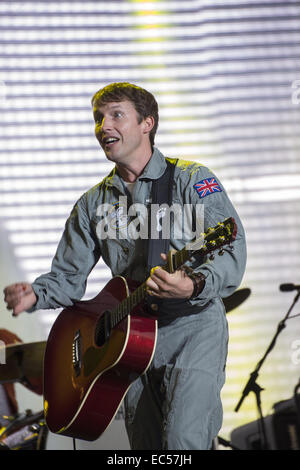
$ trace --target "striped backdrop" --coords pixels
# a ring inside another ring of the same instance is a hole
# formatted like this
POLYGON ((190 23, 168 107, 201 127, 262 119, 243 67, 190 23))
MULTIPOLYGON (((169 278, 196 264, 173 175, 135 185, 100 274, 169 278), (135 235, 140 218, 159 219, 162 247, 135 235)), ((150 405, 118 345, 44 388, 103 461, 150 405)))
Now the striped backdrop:
MULTIPOLYGON (((90 100, 95 91, 112 81, 129 81, 146 88, 155 94, 160 106, 160 122, 156 144, 167 156, 199 161, 214 170, 225 186, 244 223, 248 241, 248 264, 242 287, 251 288, 251 295, 241 306, 228 314, 230 338, 226 385, 223 390, 224 423, 221 435, 227 439, 234 428, 257 418, 254 397, 248 396, 238 414, 233 411, 251 371, 264 353, 294 297, 293 293, 280 293, 279 284, 286 282, 300 283, 300 30, 300 1, 195 0, 175 1, 111 1, 78 2, 52 1, 0 1, 0 216, 1 238, 5 240, 12 260, 22 278, 29 281, 48 270, 66 219, 75 201, 87 189, 102 179, 111 168, 94 136, 90 100)), ((270 413, 274 403, 291 397, 300 376, 300 317, 289 320, 260 373, 258 383, 263 387, 262 402, 264 414, 270 413)), ((94 297, 111 276, 107 267, 100 261, 90 276, 85 298, 94 297)), ((45 339, 58 311, 35 315, 41 339, 45 339)), ((292 313, 300 313, 300 303, 292 313)))

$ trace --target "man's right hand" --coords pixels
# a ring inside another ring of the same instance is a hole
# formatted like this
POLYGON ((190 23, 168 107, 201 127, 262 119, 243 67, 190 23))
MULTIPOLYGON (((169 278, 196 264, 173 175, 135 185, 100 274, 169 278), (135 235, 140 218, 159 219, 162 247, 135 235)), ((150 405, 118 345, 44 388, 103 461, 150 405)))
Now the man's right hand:
POLYGON ((30 283, 21 282, 23 283, 18 283, 7 286, 4 290, 4 299, 7 304, 7 310, 13 310, 13 315, 16 316, 22 312, 30 308, 37 302, 37 298, 32 287, 30 283))

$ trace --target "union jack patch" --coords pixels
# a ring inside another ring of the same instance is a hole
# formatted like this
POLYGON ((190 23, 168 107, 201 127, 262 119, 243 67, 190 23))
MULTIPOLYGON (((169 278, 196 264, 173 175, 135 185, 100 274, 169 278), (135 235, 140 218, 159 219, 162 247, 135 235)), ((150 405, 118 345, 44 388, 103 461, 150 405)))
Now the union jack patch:
POLYGON ((197 192, 200 198, 203 198, 210 194, 214 193, 215 192, 222 192, 222 190, 219 184, 214 177, 210 178, 207 178, 200 181, 193 185, 193 186, 197 192))

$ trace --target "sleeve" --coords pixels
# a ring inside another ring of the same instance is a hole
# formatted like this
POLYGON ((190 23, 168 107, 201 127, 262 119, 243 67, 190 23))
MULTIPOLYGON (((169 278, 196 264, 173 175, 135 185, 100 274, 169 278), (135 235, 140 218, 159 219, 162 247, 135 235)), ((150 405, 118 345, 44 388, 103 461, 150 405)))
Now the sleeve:
POLYGON ((33 289, 37 297, 37 302, 32 309, 27 311, 30 312, 42 309, 49 309, 70 306, 75 302, 81 299, 85 292, 87 279, 90 272, 100 258, 100 247, 96 236, 92 231, 90 220, 87 212, 85 195, 75 205, 66 223, 62 237, 58 245, 55 256, 52 262, 51 271, 38 277, 32 284, 33 289))
POLYGON ((193 266, 194 271, 202 273, 205 277, 205 285, 202 291, 197 298, 189 301, 193 305, 204 305, 210 300, 215 297, 225 298, 232 294, 239 286, 242 280, 245 271, 247 254, 246 245, 245 232, 241 220, 221 183, 218 179, 211 171, 203 166, 191 179, 189 188, 191 200, 193 204, 204 204, 204 231, 206 232, 209 227, 213 227, 227 218, 234 217, 237 227, 237 232, 236 237, 232 245, 233 250, 227 246, 223 247, 224 254, 221 256, 216 252, 213 260, 210 260, 208 255, 200 265, 193 266))

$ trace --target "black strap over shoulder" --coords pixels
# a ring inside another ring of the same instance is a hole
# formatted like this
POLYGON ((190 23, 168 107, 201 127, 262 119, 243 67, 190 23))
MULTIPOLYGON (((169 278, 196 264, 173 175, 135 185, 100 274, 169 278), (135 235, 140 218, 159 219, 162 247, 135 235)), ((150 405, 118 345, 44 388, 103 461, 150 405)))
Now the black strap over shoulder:
POLYGON ((149 212, 148 251, 148 273, 150 273, 151 268, 163 264, 160 254, 169 252, 170 237, 163 238, 163 232, 161 222, 163 215, 161 205, 166 203, 170 208, 172 204, 172 195, 173 189, 174 173, 177 162, 173 163, 166 159, 167 166, 163 175, 152 182, 152 190, 151 194, 152 198, 152 205, 157 205, 156 210, 152 209, 156 206, 152 206, 149 212))

